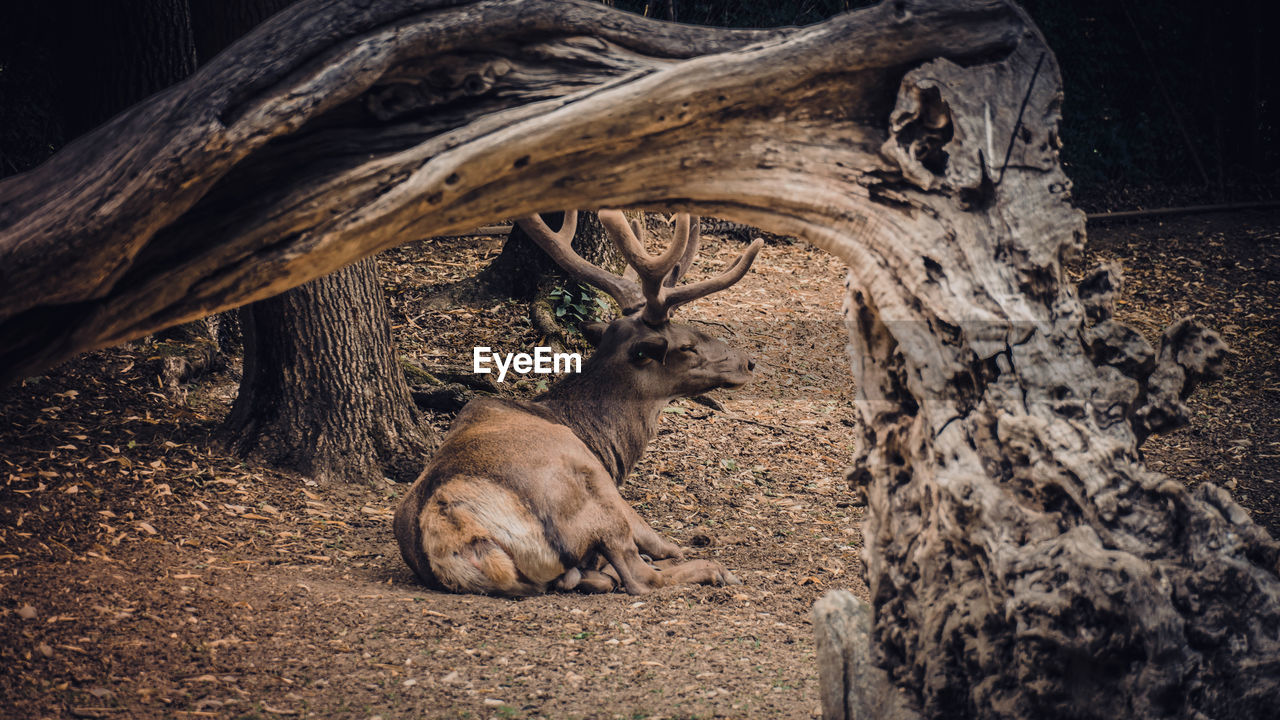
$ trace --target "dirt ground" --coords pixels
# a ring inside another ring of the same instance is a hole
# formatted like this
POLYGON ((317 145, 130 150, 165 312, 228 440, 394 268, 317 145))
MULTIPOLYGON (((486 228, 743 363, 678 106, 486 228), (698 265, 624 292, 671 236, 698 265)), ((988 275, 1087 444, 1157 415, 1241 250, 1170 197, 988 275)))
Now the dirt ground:
MULTIPOLYGON (((439 594, 419 587, 399 557, 390 530, 390 514, 403 487, 379 481, 331 488, 225 456, 213 439, 237 386, 233 372, 212 375, 179 389, 159 387, 154 367, 163 348, 146 343, 90 354, 0 395, 0 717, 329 718, 808 718, 817 712, 817 679, 808 609, 827 588, 848 588, 865 597, 859 562, 861 513, 841 479, 851 453, 852 395, 840 321, 841 268, 832 258, 803 245, 773 245, 736 288, 686 307, 679 315, 755 354, 759 378, 751 386, 718 395, 723 411, 686 401, 674 404, 624 493, 659 532, 733 569, 743 586, 666 588, 644 598, 558 594, 521 600, 439 594)), ((1194 425, 1147 444, 1151 464, 1191 484, 1207 478, 1225 484, 1275 535, 1279 530, 1276 457, 1280 452, 1280 332, 1276 324, 1280 214, 1244 213, 1100 227, 1092 230, 1089 256, 1121 259, 1131 279, 1122 315, 1150 336, 1188 310, 1205 316, 1240 353, 1227 379, 1193 395, 1194 425)), ((497 252, 497 240, 424 240, 388 254, 383 263, 403 354, 428 369, 466 370, 476 344, 509 350, 537 343, 520 306, 503 302, 433 311, 427 298, 497 252)), ((721 263, 741 246, 724 240, 708 242, 701 272, 721 263)), ((509 389, 532 394, 535 380, 509 389)))

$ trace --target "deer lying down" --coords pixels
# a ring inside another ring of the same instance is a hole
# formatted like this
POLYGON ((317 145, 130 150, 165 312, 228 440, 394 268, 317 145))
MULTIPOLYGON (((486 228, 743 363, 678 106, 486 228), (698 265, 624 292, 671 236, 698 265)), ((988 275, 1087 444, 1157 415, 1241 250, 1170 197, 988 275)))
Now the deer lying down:
POLYGON ((671 309, 730 286, 744 276, 763 243, 757 239, 721 276, 683 286, 675 286, 697 252, 697 221, 680 215, 672 244, 658 257, 649 256, 619 211, 600 211, 601 222, 630 265, 627 276, 619 277, 582 259, 569 246, 576 227, 576 213, 567 213, 560 233, 554 233, 536 216, 519 220, 522 227, 554 260, 579 280, 607 291, 625 312, 612 322, 588 325, 583 331, 597 348, 578 374, 569 376, 532 401, 476 399, 463 408, 435 456, 398 507, 393 526, 404 559, 424 583, 436 589, 517 596, 546 592, 549 588, 612 591, 618 582, 631 594, 642 594, 660 586, 686 583, 739 584, 721 564, 705 560, 685 561, 681 549, 652 530, 617 491, 640 457, 657 429, 661 409, 674 399, 749 382, 754 363, 743 354, 689 326, 668 322, 671 309), (641 556, 661 560, 655 568, 641 556))

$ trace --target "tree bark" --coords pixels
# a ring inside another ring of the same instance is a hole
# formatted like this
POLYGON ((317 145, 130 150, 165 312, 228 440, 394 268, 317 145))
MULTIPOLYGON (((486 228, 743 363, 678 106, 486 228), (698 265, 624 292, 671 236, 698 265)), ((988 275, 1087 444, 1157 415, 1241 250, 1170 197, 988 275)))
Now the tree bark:
POLYGON ((95 0, 51 0, 39 3, 6 3, 0 10, 0 96, 0 178, 33 167, 70 139, 100 124, 144 98, 187 77, 195 69, 195 53, 186 0, 122 0, 106 3, 95 0))
POLYGON ((393 244, 546 209, 634 206, 689 210, 803 238, 848 263, 847 318, 861 429, 853 481, 868 486, 865 560, 874 613, 872 657, 922 716, 952 718, 1263 717, 1280 703, 1280 549, 1223 490, 1207 483, 1192 491, 1142 466, 1139 440, 1185 420, 1181 397, 1222 369, 1223 349, 1215 334, 1183 321, 1168 329, 1158 350, 1110 317, 1118 273, 1102 267, 1078 288, 1067 281, 1062 265, 1084 242, 1083 214, 1072 208, 1056 150, 1062 86, 1056 61, 1023 13, 999 0, 895 0, 805 29, 727 31, 666 25, 578 2, 460 4, 407 0, 367 3, 312 0, 289 8, 208 66, 199 78, 152 99, 32 172, 0 183, 0 364, 12 378, 78 351, 270 295, 393 244))
MULTIPOLYGON (((416 478, 435 439, 432 429, 421 421, 396 353, 385 302, 374 261, 369 259, 313 280, 308 284, 240 309, 240 323, 243 328, 244 370, 236 401, 223 426, 234 452, 280 467, 290 468, 324 482, 386 476, 405 483, 416 478)), ((290 0, 190 0, 197 46, 203 63, 257 25, 289 4, 290 0)))
POLYGON ((225 425, 232 449, 238 454, 297 471, 320 482, 388 477, 398 481, 411 481, 422 469, 431 445, 416 414, 408 386, 394 354, 386 303, 378 279, 374 260, 368 259, 278 296, 255 303, 241 312, 246 348, 244 372, 239 394, 225 425))
POLYGON ((55 32, 49 10, 33 3, 5 3, 0 6, 0 96, 0 172, 0 178, 28 170, 48 158, 64 141, 57 91, 61 86, 55 66, 56 53, 48 39, 55 32))

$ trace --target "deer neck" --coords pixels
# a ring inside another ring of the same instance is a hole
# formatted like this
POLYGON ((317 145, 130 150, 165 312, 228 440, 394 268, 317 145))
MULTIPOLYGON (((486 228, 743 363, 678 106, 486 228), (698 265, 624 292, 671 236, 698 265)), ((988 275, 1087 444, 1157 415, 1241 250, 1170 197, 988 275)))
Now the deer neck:
POLYGON ((588 362, 581 373, 568 377, 555 385, 536 401, 549 410, 597 455, 616 483, 621 484, 639 460, 656 431, 661 410, 671 399, 664 397, 648 397, 626 379, 588 362))

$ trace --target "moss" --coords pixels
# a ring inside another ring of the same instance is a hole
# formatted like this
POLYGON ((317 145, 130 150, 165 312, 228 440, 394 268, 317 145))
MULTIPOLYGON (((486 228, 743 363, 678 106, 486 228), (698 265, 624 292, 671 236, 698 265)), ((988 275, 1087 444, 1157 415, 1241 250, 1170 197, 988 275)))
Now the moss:
POLYGON ((399 359, 401 367, 410 386, 444 386, 443 382, 404 355, 400 355, 399 359))

